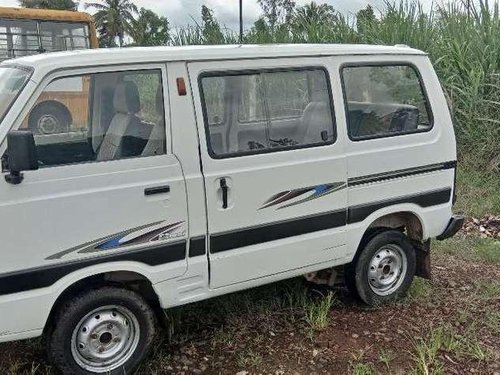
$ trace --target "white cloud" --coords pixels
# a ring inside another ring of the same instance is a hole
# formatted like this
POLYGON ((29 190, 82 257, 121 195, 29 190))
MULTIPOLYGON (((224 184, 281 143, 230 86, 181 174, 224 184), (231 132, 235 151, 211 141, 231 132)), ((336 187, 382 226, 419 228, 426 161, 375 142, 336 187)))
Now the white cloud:
MULTIPOLYGON (((239 0, 132 0, 139 8, 144 7, 152 10, 161 15, 166 16, 169 20, 172 26, 176 26, 190 24, 194 23, 193 19, 199 22, 201 15, 201 7, 203 4, 214 10, 216 16, 220 23, 225 25, 230 28, 236 30, 239 22, 239 0)), ((347 15, 353 14, 370 3, 375 9, 384 9, 385 0, 316 0, 317 3, 325 2, 334 6, 335 9, 347 15)), ((243 0, 243 9, 245 28, 251 27, 254 21, 259 17, 261 10, 256 0, 243 0)), ((18 6, 17 0, 0 0, 0 6, 18 6)), ((429 9, 432 3, 440 2, 444 0, 420 0, 425 8, 429 9)), ((310 2, 312 0, 295 0, 299 6, 310 2)), ((83 11, 83 5, 86 0, 80 0, 80 7, 83 11)))

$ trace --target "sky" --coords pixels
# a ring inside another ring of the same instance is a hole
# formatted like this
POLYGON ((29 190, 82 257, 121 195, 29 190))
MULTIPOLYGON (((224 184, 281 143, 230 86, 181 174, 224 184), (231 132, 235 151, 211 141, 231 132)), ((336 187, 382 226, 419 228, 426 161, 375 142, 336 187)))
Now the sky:
MULTIPOLYGON (((190 23, 194 23, 193 19, 199 21, 201 11, 200 10, 203 4, 214 10, 215 15, 221 24, 234 30, 238 29, 239 5, 239 0, 136 0, 132 0, 139 8, 142 7, 150 9, 161 15, 166 16, 173 27, 190 23)), ((337 10, 347 15, 356 13, 360 9, 366 7, 367 4, 371 4, 375 9, 383 9, 385 0, 316 0, 317 4, 325 2, 331 5, 337 10)), ((243 0, 243 9, 245 28, 251 27, 261 12, 261 10, 256 0, 243 0)), ((17 0, 0 0, 0 6, 17 6, 17 0)), ((420 2, 428 9, 431 5, 433 0, 421 0, 420 2)), ((312 0, 295 0, 298 5, 302 5, 310 2, 312 0)), ((81 0, 79 4, 84 4, 86 0, 81 0)), ((83 10, 83 5, 79 7, 83 10)))

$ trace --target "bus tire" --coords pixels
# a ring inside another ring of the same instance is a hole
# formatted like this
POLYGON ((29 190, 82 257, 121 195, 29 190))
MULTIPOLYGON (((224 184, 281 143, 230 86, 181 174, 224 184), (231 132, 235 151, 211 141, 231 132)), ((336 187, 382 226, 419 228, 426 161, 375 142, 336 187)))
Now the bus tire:
POLYGON ((54 134, 68 132, 71 122, 71 115, 67 108, 62 103, 51 101, 47 101, 38 104, 30 113, 28 124, 31 131, 35 134, 54 134))

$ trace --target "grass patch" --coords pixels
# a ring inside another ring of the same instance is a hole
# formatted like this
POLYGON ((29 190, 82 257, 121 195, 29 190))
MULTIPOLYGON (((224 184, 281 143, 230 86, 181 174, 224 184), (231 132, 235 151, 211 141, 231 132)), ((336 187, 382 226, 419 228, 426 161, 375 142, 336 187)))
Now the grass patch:
POLYGON ((444 254, 453 255, 465 259, 474 260, 478 260, 493 264, 500 264, 500 241, 494 239, 469 236, 467 237, 454 237, 441 242, 436 240, 434 243, 436 250, 444 254))
POLYGON ((379 357, 379 361, 384 365, 388 372, 389 374, 390 372, 390 365, 395 358, 396 360, 396 356, 395 353, 389 350, 382 349, 380 352, 379 357))
POLYGON ((305 307, 305 319, 308 324, 312 329, 317 330, 322 330, 326 328, 328 324, 330 310, 334 303, 336 299, 333 293, 328 293, 326 296, 316 301, 312 299, 305 307))
POLYGON ((489 310, 486 313, 486 317, 485 322, 487 327, 492 331, 498 334, 500 334, 500 312, 489 310))
POLYGON ((478 293, 483 297, 487 299, 491 299, 493 298, 500 297, 500 283, 493 281, 482 281, 475 284, 477 285, 478 293))
POLYGON ((424 279, 419 277, 416 277, 413 282, 408 291, 405 299, 403 303, 411 302, 415 302, 427 300, 430 296, 432 292, 432 286, 429 280, 424 279))
POLYGON ((376 374, 376 370, 373 364, 371 363, 355 363, 350 365, 350 368, 349 373, 352 375, 372 375, 376 374))
POLYGON ((500 177, 498 173, 487 173, 483 171, 476 171, 469 168, 462 168, 459 166, 457 174, 457 201, 455 207, 455 211, 464 213, 468 216, 479 218, 488 215, 500 215, 500 177))
POLYGON ((256 367, 262 364, 263 360, 262 355, 259 354, 250 349, 246 349, 238 353, 237 358, 237 363, 239 367, 244 368, 252 367, 256 367))
POLYGON ((419 375, 438 374, 444 373, 444 367, 441 358, 442 352, 457 358, 464 357, 473 359, 477 361, 484 361, 491 358, 491 354, 480 342, 474 334, 474 328, 473 324, 468 331, 462 334, 458 333, 453 327, 446 325, 432 329, 428 339, 420 339, 415 342, 415 350, 412 354, 415 364, 414 373, 419 375))

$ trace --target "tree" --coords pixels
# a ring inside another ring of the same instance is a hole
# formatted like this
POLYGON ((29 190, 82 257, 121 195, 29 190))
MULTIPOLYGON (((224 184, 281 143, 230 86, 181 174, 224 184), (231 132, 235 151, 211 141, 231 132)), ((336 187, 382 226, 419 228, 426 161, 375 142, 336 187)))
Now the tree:
POLYGON ((205 43, 210 44, 219 44, 224 43, 224 36, 221 30, 219 22, 216 19, 213 13, 213 11, 203 4, 201 9, 202 17, 202 32, 203 38, 205 43))
POLYGON ((20 6, 28 8, 48 9, 57 10, 67 10, 76 11, 78 7, 78 3, 72 0, 18 0, 20 5, 20 6))
POLYGON ((257 0, 262 9, 264 14, 264 18, 268 25, 272 33, 274 33, 278 25, 282 24, 287 23, 291 20, 296 4, 293 0, 257 0))
POLYGON ((263 44, 266 43, 270 43, 274 40, 268 25, 263 17, 260 17, 254 24, 248 35, 249 40, 253 40, 251 42, 263 44))
POLYGON ((136 5, 129 0, 99 0, 99 2, 86 3, 85 8, 94 8, 98 10, 94 15, 94 19, 101 36, 103 43, 108 46, 114 45, 116 38, 118 38, 120 46, 123 46, 124 39, 126 34, 131 35, 132 33, 132 25, 134 21, 134 15, 138 13, 136 5))
POLYGON ((330 24, 336 20, 336 14, 334 9, 332 6, 325 3, 319 5, 313 1, 312 2, 301 7, 296 10, 293 21, 299 27, 304 29, 308 29, 312 26, 319 27, 330 24))
POLYGON ((304 42, 310 42, 319 43, 329 41, 333 31, 339 19, 338 15, 332 6, 325 3, 319 5, 313 1, 297 9, 292 20, 292 32, 295 41, 304 42))
POLYGON ((357 28, 358 32, 362 34, 366 32, 366 30, 372 27, 376 22, 376 17, 373 9, 371 5, 366 5, 368 6, 364 9, 359 10, 357 14, 356 15, 356 20, 357 28))
POLYGON ((169 31, 169 23, 166 17, 160 16, 150 10, 143 8, 141 8, 137 19, 132 21, 131 26, 130 35, 134 40, 134 45, 145 46, 159 46, 168 44, 170 38, 169 31))

